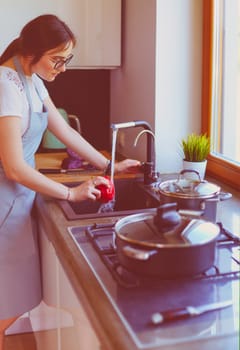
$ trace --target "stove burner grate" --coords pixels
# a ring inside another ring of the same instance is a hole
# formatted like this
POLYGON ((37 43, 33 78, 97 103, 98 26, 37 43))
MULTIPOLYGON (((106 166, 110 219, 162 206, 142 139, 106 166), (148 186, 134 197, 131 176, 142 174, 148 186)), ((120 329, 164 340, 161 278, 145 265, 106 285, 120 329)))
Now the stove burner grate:
MULTIPOLYGON (((114 232, 114 223, 102 224, 98 224, 96 223, 86 228, 86 234, 97 252, 117 283, 121 286, 127 288, 137 287, 146 282, 150 282, 159 283, 156 278, 149 276, 140 276, 140 275, 130 271, 121 265, 118 259, 115 247, 113 242, 114 232)), ((213 266, 208 270, 198 275, 190 277, 178 277, 182 280, 187 280, 191 279, 192 281, 196 280, 217 279, 234 279, 240 276, 239 261, 235 261, 236 268, 225 271, 222 270, 217 264, 213 266)), ((239 243, 240 239, 236 236, 225 229, 221 223, 218 224, 221 230, 217 243, 217 250, 226 249, 230 249, 239 243)))

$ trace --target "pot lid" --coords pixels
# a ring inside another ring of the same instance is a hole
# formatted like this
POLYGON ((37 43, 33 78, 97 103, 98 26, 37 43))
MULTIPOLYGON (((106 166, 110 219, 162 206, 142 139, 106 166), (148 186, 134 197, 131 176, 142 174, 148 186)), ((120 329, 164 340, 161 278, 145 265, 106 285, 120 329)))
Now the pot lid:
POLYGON ((138 214, 130 215, 123 218, 118 221, 115 226, 116 235, 123 240, 129 243, 141 245, 145 247, 154 248, 172 247, 179 248, 189 246, 196 246, 208 243, 216 239, 219 234, 220 230, 219 226, 208 221, 197 219, 192 219, 182 216, 177 224, 176 219, 173 225, 165 225, 165 220, 161 217, 159 222, 158 212, 158 208, 152 212, 154 213, 145 212, 138 214))
POLYGON ((178 179, 165 181, 159 184, 159 190, 162 194, 173 197, 178 198, 210 198, 217 195, 220 191, 220 187, 216 185, 205 180, 191 179, 183 178, 179 177, 178 179))

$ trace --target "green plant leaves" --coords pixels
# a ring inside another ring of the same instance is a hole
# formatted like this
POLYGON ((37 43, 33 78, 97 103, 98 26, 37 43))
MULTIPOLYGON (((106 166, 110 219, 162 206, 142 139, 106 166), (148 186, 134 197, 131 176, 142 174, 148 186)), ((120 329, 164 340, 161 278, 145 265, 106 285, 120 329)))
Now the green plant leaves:
POLYGON ((210 152, 210 141, 209 137, 205 134, 198 135, 194 133, 190 135, 189 134, 187 138, 182 140, 182 145, 184 156, 184 160, 189 161, 196 162, 200 162, 205 160, 210 152))

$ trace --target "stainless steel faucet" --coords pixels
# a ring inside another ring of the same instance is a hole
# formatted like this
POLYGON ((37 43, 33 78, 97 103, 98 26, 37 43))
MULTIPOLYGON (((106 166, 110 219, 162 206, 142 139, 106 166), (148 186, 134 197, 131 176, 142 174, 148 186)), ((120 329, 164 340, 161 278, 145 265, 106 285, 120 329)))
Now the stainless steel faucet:
POLYGON ((155 154, 154 139, 154 135, 150 125, 148 122, 141 120, 137 120, 135 121, 120 123, 112 124, 111 127, 113 130, 126 128, 139 127, 143 127, 143 129, 149 131, 148 133, 147 131, 147 149, 146 162, 143 163, 144 180, 144 184, 150 184, 154 182, 155 182, 156 178, 155 177, 155 154))

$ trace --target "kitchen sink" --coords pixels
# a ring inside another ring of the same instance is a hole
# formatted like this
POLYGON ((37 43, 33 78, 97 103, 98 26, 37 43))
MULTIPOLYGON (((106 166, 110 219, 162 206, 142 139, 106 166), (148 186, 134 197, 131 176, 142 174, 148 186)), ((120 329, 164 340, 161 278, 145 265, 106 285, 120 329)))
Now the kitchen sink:
MULTIPOLYGON (((79 202, 71 202, 60 200, 58 202, 68 220, 72 220, 99 217, 103 217, 123 215, 128 215, 139 212, 144 209, 157 207, 159 204, 159 200, 149 188, 150 187, 143 184, 142 180, 134 179, 114 179, 115 191, 115 201, 114 205, 113 210, 107 210, 102 213, 100 208, 102 203, 99 201, 86 200, 79 202)), ((72 183, 66 184, 73 187, 81 183, 79 182, 72 183)))

